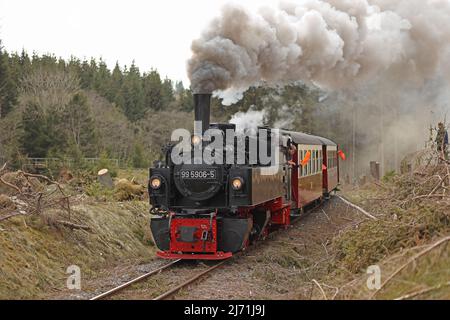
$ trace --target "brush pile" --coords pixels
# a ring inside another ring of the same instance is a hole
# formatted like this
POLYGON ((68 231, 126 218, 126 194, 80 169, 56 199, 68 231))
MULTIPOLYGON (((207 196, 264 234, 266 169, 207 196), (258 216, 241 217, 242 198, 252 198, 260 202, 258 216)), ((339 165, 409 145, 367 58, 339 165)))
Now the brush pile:
POLYGON ((335 243, 339 253, 338 259, 351 271, 357 272, 378 261, 401 250, 426 244, 433 240, 450 234, 450 163, 432 150, 415 159, 416 165, 414 170, 406 174, 400 175, 394 175, 384 179, 382 183, 376 185, 376 189, 362 190, 353 196, 352 201, 360 204, 377 217, 377 221, 371 221, 360 224, 354 229, 339 236, 335 243))
POLYGON ((6 169, 6 163, 0 169, 0 222, 16 216, 43 215, 49 212, 57 212, 54 223, 72 228, 86 229, 85 226, 70 223, 71 215, 70 197, 59 183, 43 175, 33 174, 22 171, 17 171, 13 172, 6 169))
POLYGON ((142 200, 145 193, 145 187, 134 181, 134 178, 130 181, 126 179, 119 179, 115 184, 115 198, 119 201, 130 201, 136 199, 142 200))

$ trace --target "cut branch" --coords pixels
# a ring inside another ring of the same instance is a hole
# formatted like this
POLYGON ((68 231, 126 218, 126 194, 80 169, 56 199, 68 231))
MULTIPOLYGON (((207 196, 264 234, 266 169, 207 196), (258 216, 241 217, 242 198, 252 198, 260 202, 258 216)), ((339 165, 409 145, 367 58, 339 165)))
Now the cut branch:
POLYGON ((21 193, 21 190, 16 186, 6 181, 1 177, 0 178, 0 182, 5 185, 15 190, 19 193, 21 193))
POLYGON ((88 226, 84 225, 80 225, 65 221, 57 221, 57 223, 66 227, 68 227, 72 229, 79 229, 88 231, 92 229, 88 226))
POLYGON ((399 268, 392 273, 384 282, 379 289, 378 289, 371 295, 371 299, 372 298, 381 290, 398 274, 408 266, 422 256, 428 253, 437 247, 449 241, 450 241, 450 236, 448 236, 431 245, 431 246, 424 250, 420 252, 409 260, 399 268))
POLYGON ((351 207, 359 211, 368 217, 373 220, 378 220, 377 218, 369 213, 365 210, 358 206, 350 202, 344 198, 340 196, 337 196, 338 198, 351 207))
POLYGON ((23 213, 17 212, 13 212, 5 216, 1 217, 0 216, 0 221, 3 221, 11 218, 16 216, 27 215, 25 212, 25 214, 23 213))
POLYGON ((319 288, 321 293, 325 300, 329 300, 328 299, 322 287, 317 280, 313 279, 312 282, 319 288))
POLYGON ((410 293, 395 299, 396 300, 404 300, 413 298, 424 294, 429 293, 436 290, 439 290, 445 287, 450 286, 450 280, 449 282, 442 284, 429 288, 424 289, 410 293))

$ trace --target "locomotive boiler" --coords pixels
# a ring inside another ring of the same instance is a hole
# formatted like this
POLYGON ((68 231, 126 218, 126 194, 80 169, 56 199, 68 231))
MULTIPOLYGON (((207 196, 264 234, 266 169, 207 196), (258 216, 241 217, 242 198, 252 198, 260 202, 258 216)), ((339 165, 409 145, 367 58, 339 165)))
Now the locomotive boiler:
POLYGON ((260 128, 251 135, 239 133, 234 124, 210 124, 210 94, 194 94, 195 127, 194 133, 187 142, 171 143, 165 150, 165 161, 150 169, 148 186, 152 216, 150 226, 154 241, 159 249, 158 256, 169 259, 201 259, 216 260, 225 259, 246 248, 253 242, 265 238, 273 229, 289 226, 293 217, 298 217, 306 206, 325 197, 337 187, 339 176, 338 168, 337 145, 328 139, 291 131, 260 128), (205 151, 209 151, 215 161, 209 161, 204 157, 205 151), (288 164, 288 157, 297 165, 288 164), (294 155, 289 155, 290 150, 296 150, 294 155), (309 158, 301 163, 307 153, 309 158), (214 143, 214 150, 208 150, 214 143), (183 156, 174 161, 182 152, 183 156))

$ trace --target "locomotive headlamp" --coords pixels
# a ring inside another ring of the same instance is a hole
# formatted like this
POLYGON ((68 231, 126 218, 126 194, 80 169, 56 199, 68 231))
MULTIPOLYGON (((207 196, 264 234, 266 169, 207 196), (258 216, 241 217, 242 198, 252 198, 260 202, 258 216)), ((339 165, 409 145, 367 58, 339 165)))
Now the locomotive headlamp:
POLYGON ((162 184, 162 182, 160 178, 158 177, 152 177, 150 181, 150 185, 152 189, 156 190, 160 188, 162 184))
POLYGON ((200 136, 194 135, 193 135, 191 139, 191 141, 194 146, 198 146, 201 142, 202 140, 200 136))
POLYGON ((242 178, 240 177, 235 177, 237 178, 233 178, 231 183, 233 190, 238 191, 242 189, 243 188, 244 182, 242 178))

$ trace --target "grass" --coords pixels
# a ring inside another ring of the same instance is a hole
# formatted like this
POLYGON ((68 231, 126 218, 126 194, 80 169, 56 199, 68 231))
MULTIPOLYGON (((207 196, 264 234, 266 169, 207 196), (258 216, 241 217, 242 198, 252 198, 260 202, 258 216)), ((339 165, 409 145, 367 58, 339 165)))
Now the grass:
POLYGON ((74 208, 74 216, 90 226, 93 231, 73 230, 62 228, 56 229, 43 224, 39 216, 21 217, 15 217, 2 224, 4 231, 0 231, 0 245, 2 249, 0 253, 0 299, 21 298, 36 298, 50 290, 57 290, 64 289, 67 277, 66 272, 67 266, 76 265, 80 267, 82 272, 82 277, 89 277, 94 275, 100 268, 117 263, 124 259, 147 259, 153 256, 154 248, 150 239, 148 224, 148 215, 144 209, 146 205, 141 203, 129 204, 135 206, 134 211, 129 208, 110 203, 108 204, 81 205, 74 208))
MULTIPOLYGON (((0 294, 0 299, 24 299, 45 297, 49 293, 65 289, 67 277, 66 271, 69 266, 76 265, 81 268, 82 278, 90 278, 103 268, 117 264, 124 260, 131 259, 138 261, 147 261, 154 257, 155 248, 151 239, 149 224, 150 217, 148 201, 142 201, 116 202, 113 192, 104 189, 92 182, 87 189, 92 191, 89 197, 72 205, 70 221, 75 223, 89 226, 91 230, 72 229, 52 224, 52 217, 63 214, 52 209, 44 212, 39 215, 19 216, 0 222, 0 294)), ((75 197, 80 195, 69 186, 65 188, 75 197)))
MULTIPOLYGON (((419 178, 410 174, 400 176, 391 176, 383 181, 382 186, 368 185, 361 189, 348 192, 346 196, 350 199, 378 217, 378 221, 367 221, 333 239, 333 244, 336 254, 336 270, 327 278, 344 287, 341 293, 341 298, 371 298, 373 293, 368 291, 365 284, 367 277, 365 272, 369 266, 375 264, 380 266, 385 279, 416 253, 428 245, 432 244, 450 234, 450 208, 444 186, 441 190, 443 197, 428 197, 435 192, 438 185, 432 175, 423 175, 419 178), (353 285, 347 285, 353 281, 353 285)), ((448 243, 435 249, 419 259, 400 272, 379 291, 373 298, 380 299, 394 299, 412 292, 433 288, 429 293, 420 294, 417 298, 424 299, 450 299, 450 288, 446 284, 450 279, 450 247, 448 243)), ((436 175, 441 168, 431 168, 432 174, 436 175)), ((446 183, 444 179, 442 186, 446 183)))

